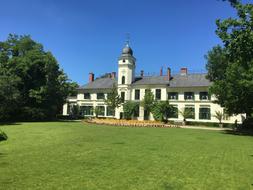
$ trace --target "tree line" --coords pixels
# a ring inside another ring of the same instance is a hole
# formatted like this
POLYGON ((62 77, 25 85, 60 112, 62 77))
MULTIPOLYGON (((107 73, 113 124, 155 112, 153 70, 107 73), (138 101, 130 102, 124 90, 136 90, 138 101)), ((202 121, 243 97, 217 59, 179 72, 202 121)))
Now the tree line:
POLYGON ((57 114, 61 113, 63 103, 66 101, 67 96, 76 93, 77 84, 69 80, 67 76, 59 66, 57 61, 51 52, 44 50, 42 44, 38 43, 31 39, 31 37, 26 35, 21 36, 10 34, 6 41, 0 42, 0 121, 41 120, 50 120, 56 118, 57 114))

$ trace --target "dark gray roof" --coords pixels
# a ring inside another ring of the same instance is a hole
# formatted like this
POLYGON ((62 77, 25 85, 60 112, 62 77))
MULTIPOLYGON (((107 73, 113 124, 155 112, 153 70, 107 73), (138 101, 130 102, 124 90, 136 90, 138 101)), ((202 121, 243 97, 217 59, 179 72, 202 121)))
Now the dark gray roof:
MULTIPOLYGON (((145 85, 164 85, 172 87, 201 87, 210 86, 211 82, 207 79, 206 78, 206 74, 189 74, 185 75, 177 74, 178 75, 173 75, 170 81, 168 79, 167 81, 167 76, 152 76, 136 77, 135 81, 132 84, 132 86, 145 85)), ((80 87, 79 89, 107 89, 112 88, 114 82, 117 86, 117 79, 105 78, 99 78, 95 80, 94 81, 80 87)))
POLYGON ((126 46, 123 48, 122 53, 122 54, 126 54, 133 55, 133 51, 127 43, 126 46))
POLYGON ((117 80, 116 79, 106 78, 98 78, 94 80, 94 81, 80 87, 79 89, 106 89, 111 88, 113 87, 113 83, 117 83, 117 80))
POLYGON ((166 85, 172 87, 189 87, 206 86, 210 86, 211 83, 210 82, 207 78, 206 80, 206 74, 189 74, 185 75, 177 74, 178 75, 173 75, 170 81, 168 79, 167 81, 167 76, 147 76, 136 78, 132 85, 166 85))
POLYGON ((169 79, 168 81, 166 76, 145 76, 143 77, 136 77, 135 81, 131 84, 134 85, 168 85, 169 83, 169 79))
POLYGON ((173 76, 173 78, 170 82, 170 87, 195 87, 199 86, 201 87, 206 86, 210 86, 211 84, 211 82, 207 79, 206 78, 206 74, 192 74, 182 75, 178 74, 178 75, 173 76))

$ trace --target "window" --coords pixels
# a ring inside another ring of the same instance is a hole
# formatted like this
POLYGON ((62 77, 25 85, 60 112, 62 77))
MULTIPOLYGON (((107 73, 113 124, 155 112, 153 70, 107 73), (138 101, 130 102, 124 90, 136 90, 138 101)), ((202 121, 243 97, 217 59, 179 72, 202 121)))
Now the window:
POLYGON ((210 108, 206 107, 203 107, 199 109, 199 119, 211 120, 209 119, 211 119, 210 108))
POLYGON ((121 92, 121 99, 123 103, 125 100, 125 92, 121 92))
POLYGON ((187 100, 194 100, 194 92, 185 92, 184 95, 184 99, 187 100))
POLYGON ((173 105, 173 109, 170 117, 173 118, 178 118, 178 107, 175 105, 173 105))
POLYGON ((80 106, 80 111, 81 115, 86 115, 84 116, 90 115, 88 116, 93 115, 93 106, 80 106))
POLYGON ((178 100, 178 93, 176 92, 169 92, 168 95, 168 99, 171 100, 178 100))
POLYGON ((122 84, 125 84, 125 76, 122 76, 122 84))
POLYGON ((97 93, 97 99, 104 99, 105 98, 104 93, 97 93))
POLYGON ((156 89, 156 95, 155 96, 156 100, 161 100, 161 89, 156 89))
POLYGON ((125 59, 123 59, 124 64, 125 63, 125 59))
POLYGON ((84 93, 84 99, 90 99, 91 98, 90 93, 84 93))
POLYGON ((98 110, 98 115, 103 116, 105 115, 105 107, 103 106, 97 106, 98 110))
POLYGON ((135 89, 135 100, 139 100, 140 98, 140 90, 139 89, 135 89))
POLYGON ((200 100, 210 100, 210 98, 208 92, 200 92, 199 94, 200 100))
POLYGON ((189 106, 185 107, 185 110, 184 110, 187 114, 186 113, 186 118, 191 119, 195 119, 195 108, 192 106, 187 107, 189 106))
POLYGON ((107 116, 114 116, 115 115, 115 111, 111 106, 107 106, 107 116))

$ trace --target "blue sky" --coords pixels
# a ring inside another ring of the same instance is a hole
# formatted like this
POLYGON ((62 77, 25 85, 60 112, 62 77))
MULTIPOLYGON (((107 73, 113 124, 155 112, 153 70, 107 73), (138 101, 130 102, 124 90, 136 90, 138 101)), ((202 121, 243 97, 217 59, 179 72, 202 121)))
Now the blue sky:
POLYGON ((96 77, 107 72, 117 71, 117 60, 125 43, 126 33, 130 33, 131 38, 130 45, 134 51, 134 55, 137 59, 137 72, 143 69, 147 73, 159 73, 160 66, 167 67, 171 67, 173 73, 178 72, 181 67, 188 67, 189 71, 194 72, 204 72, 206 62, 204 56, 212 47, 220 42, 215 33, 216 26, 214 21, 218 18, 224 19, 235 15, 235 10, 230 7, 229 3, 216 0, 100 0, 4 0, 0 0, 1 7, 0 16, 0 41, 5 40, 9 33, 22 34, 30 34, 34 40, 43 44, 45 49, 51 51, 58 61, 61 67, 73 81, 83 84, 87 82, 89 72, 94 72, 96 77))

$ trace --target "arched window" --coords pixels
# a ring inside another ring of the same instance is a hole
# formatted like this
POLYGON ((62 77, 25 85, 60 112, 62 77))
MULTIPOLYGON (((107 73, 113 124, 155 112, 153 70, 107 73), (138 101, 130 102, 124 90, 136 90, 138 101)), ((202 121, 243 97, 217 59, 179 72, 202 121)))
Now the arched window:
POLYGON ((125 84, 125 76, 122 76, 122 84, 125 84))

